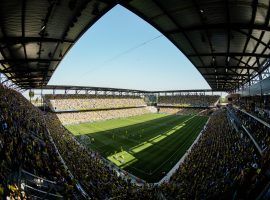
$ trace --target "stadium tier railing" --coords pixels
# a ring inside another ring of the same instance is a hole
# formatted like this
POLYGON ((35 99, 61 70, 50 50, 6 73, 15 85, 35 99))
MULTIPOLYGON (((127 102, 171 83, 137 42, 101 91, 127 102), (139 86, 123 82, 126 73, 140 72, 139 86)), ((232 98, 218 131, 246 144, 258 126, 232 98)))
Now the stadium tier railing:
POLYGON ((58 186, 56 182, 45 179, 41 177, 35 175, 22 169, 23 170, 20 170, 18 180, 21 190, 27 193, 28 197, 30 197, 38 199, 63 199, 65 198, 61 195, 56 193, 64 189, 59 186, 58 186))
MULTIPOLYGON (((253 143, 258 151, 261 158, 263 158, 265 149, 264 150, 259 146, 257 142, 249 131, 231 110, 227 107, 228 113, 229 113, 228 116, 231 117, 231 122, 238 124, 238 128, 239 127, 246 133, 253 143)), ((270 187, 269 174, 266 172, 265 176, 267 177, 268 175, 268 181, 265 185, 261 190, 261 191, 255 199, 258 200, 266 200, 270 199, 270 187)), ((256 120, 265 126, 269 128, 269 124, 268 124, 255 116, 243 110, 236 106, 233 106, 233 108, 256 120)), ((236 197, 238 192, 238 191, 236 189, 235 194, 236 197)), ((233 200, 237 199, 235 198, 233 198, 233 200)))
POLYGON ((260 154, 261 156, 263 152, 263 151, 256 141, 252 135, 249 131, 238 118, 228 107, 227 110, 230 115, 234 120, 236 123, 237 124, 241 127, 251 140, 260 154))
POLYGON ((244 110, 239 108, 238 106, 234 105, 233 106, 233 107, 244 113, 249 116, 261 123, 265 126, 269 128, 270 128, 270 124, 269 124, 263 120, 257 117, 252 114, 247 112, 244 110))
MULTIPOLYGON (((68 173, 71 179, 74 179, 74 177, 70 170, 68 168, 57 147, 55 144, 55 143, 50 133, 50 132, 46 126, 46 130, 48 134, 50 142, 52 143, 58 156, 59 156, 59 158, 63 165, 65 169, 68 173)), ((90 199, 90 197, 87 193, 79 183, 76 183, 76 188, 85 200, 86 199, 90 199)), ((45 122, 45 119, 43 115, 43 118, 44 122, 45 122)), ((43 123, 45 124, 47 123, 45 123, 43 123)))

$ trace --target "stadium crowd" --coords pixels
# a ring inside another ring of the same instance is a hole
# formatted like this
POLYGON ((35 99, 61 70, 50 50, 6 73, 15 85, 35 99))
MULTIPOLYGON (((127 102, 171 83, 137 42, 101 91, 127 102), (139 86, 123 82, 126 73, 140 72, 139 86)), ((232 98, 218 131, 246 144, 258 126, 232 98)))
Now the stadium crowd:
POLYGON ((57 182, 60 187, 58 189, 63 193, 61 194, 69 195, 69 190, 73 188, 73 183, 64 168, 53 146, 50 142, 47 134, 43 118, 41 112, 19 93, 13 90, 6 88, 2 85, 0 85, 0 128, 1 132, 0 137, 0 198, 6 196, 10 198, 25 198, 25 194, 20 190, 16 184, 21 168, 31 173, 49 180, 57 182))
POLYGON ((104 163, 100 156, 95 152, 90 152, 76 142, 72 136, 62 125, 58 118, 53 114, 49 114, 45 115, 46 125, 44 121, 43 114, 19 93, 13 90, 0 86, 0 127, 1 131, 0 138, 0 198, 5 197, 12 199, 27 199, 26 195, 16 184, 17 182, 13 179, 17 176, 19 169, 23 169, 38 176, 57 182, 57 189, 66 199, 70 198, 76 179, 83 185, 87 190, 92 199, 108 199, 112 197, 120 199, 128 198, 135 199, 156 199, 156 189, 147 186, 139 187, 117 176, 116 172, 104 163), (47 129, 49 130, 61 154, 69 168, 75 176, 74 180, 70 179, 62 164, 57 156, 56 152, 48 137, 47 129))
POLYGON ((225 111, 216 111, 212 116, 206 129, 199 140, 194 146, 186 159, 175 174, 171 178, 169 182, 162 185, 163 191, 167 199, 232 199, 233 195, 237 195, 241 199, 253 199, 255 195, 259 195, 253 191, 258 188, 253 185, 248 187, 243 192, 244 184, 247 186, 246 179, 248 175, 252 175, 252 179, 259 175, 262 169, 260 163, 259 156, 250 140, 242 133, 236 133, 234 129, 229 125, 225 111))
POLYGON ((167 107, 159 107, 159 113, 175 114, 179 114, 180 115, 185 114, 187 115, 196 114, 203 110, 204 109, 199 109, 187 108, 183 108, 167 107))
POLYGON ((270 109, 263 108, 257 107, 256 106, 254 112, 251 112, 256 116, 269 124, 270 124, 270 109))
POLYGON ((140 108, 135 108, 115 109, 103 110, 95 111, 91 111, 75 112, 61 113, 57 113, 57 115, 61 122, 65 125, 70 124, 74 124, 88 122, 100 121, 105 120, 132 116, 145 114, 150 112, 147 108, 143 107, 138 107, 140 108))
MULTIPOLYGON (((17 177, 18 171, 22 169, 34 174, 56 182, 59 187, 59 192, 69 198, 77 180, 93 199, 158 199, 163 195, 168 199, 227 199, 233 196, 237 199, 254 199, 269 180, 270 158, 269 148, 265 148, 264 152, 261 158, 251 141, 244 133, 236 132, 229 123, 225 110, 219 109, 211 115, 209 122, 199 140, 193 147, 186 159, 169 181, 159 186, 146 185, 139 187, 127 180, 122 179, 102 158, 97 152, 87 149, 78 142, 69 131, 65 129, 55 113, 43 113, 37 108, 31 105, 19 92, 0 86, 0 198, 8 196, 15 199, 23 199, 27 198, 14 181, 14 177, 17 177), (61 155, 75 178, 74 180, 69 177, 49 139, 49 135, 51 135, 61 155)), ((265 140, 265 144, 269 147, 269 140, 265 140)))
POLYGON ((270 128, 266 126, 252 117, 248 115, 240 110, 233 107, 229 108, 232 109, 240 120, 243 125, 247 128, 258 144, 262 150, 263 150, 270 146, 270 128))
MULTIPOLYGON (((240 109, 242 109, 252 114, 262 120, 270 124, 270 110, 269 106, 266 101, 262 103, 261 99, 259 102, 254 101, 246 101, 239 99, 238 99, 234 102, 234 105, 236 105, 240 107, 240 109)), ((258 99, 256 100, 258 101, 258 99)))
POLYGON ((192 115, 196 114, 203 115, 208 115, 209 109, 193 108, 183 108, 167 107, 159 107, 159 113, 175 114, 180 115, 192 115))
POLYGON ((205 107, 214 106, 214 105, 218 100, 220 96, 214 95, 178 95, 176 96, 159 96, 158 99, 158 105, 161 106, 170 106, 189 107, 205 107))
POLYGON ((47 120, 48 127, 59 149, 69 168, 80 182, 87 190, 90 196, 94 199, 108 199, 111 197, 118 197, 115 199, 157 199, 157 188, 148 187, 147 185, 143 187, 138 187, 133 184, 129 181, 126 181, 119 177, 117 175, 115 171, 105 164, 100 155, 96 152, 88 150, 79 144, 76 140, 71 133, 64 128, 61 123, 54 114, 47 114, 46 118, 47 120))
POLYGON ((57 111, 65 111, 88 110, 105 109, 120 108, 137 107, 146 106, 145 102, 144 101, 141 97, 137 96, 120 96, 106 95, 108 96, 103 95, 71 94, 59 94, 55 95, 45 95, 45 98, 52 110, 57 111))

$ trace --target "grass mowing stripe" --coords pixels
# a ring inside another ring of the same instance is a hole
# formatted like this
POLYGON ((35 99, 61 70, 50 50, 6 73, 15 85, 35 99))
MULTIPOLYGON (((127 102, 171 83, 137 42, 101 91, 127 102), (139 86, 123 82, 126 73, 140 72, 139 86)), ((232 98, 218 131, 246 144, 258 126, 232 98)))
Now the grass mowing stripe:
MULTIPOLYGON (((135 139, 127 138, 122 138, 117 136, 120 135, 124 135, 122 134, 117 134, 116 136, 117 140, 116 141, 118 146, 126 146, 127 143, 131 144, 135 144, 136 145, 140 143, 140 141, 138 141, 138 137, 136 137, 137 134, 136 131, 138 128, 134 128, 133 130, 135 130, 135 135, 135 139)), ((161 129, 160 128, 159 132, 152 131, 152 134, 147 134, 146 137, 142 138, 142 140, 145 140, 153 137, 154 135, 163 133, 165 131, 161 129)), ((102 135, 102 139, 99 133, 98 136, 99 134, 99 140, 104 140, 103 136, 102 135)), ((107 139, 113 142, 111 142, 112 144, 116 142, 114 142, 110 139, 109 138, 107 139)), ((175 119, 170 119, 170 121, 174 120, 175 122, 175 119)), ((156 129, 156 126, 151 127, 156 129)), ((167 127, 165 126, 164 126, 165 128, 167 127)), ((132 134, 134 134, 133 131, 132 134)), ((147 132, 149 133, 148 130, 147 132)), ((185 117, 184 119, 186 119, 185 117)), ((133 126, 132 127, 133 129, 133 126)))
MULTIPOLYGON (((196 127, 194 128, 192 128, 193 133, 189 134, 188 133, 188 137, 184 139, 183 137, 182 140, 184 140, 184 143, 177 149, 176 150, 170 157, 165 163, 165 165, 168 161, 168 160, 172 160, 173 157, 177 157, 177 153, 181 150, 181 152, 182 150, 181 155, 182 153, 181 158, 188 148, 185 147, 189 147, 193 142, 196 138, 197 136, 196 132, 197 130, 200 131, 201 129, 201 123, 196 123, 196 127)), ((163 164, 163 163, 162 163, 159 168, 164 165, 163 164)), ((180 158, 177 158, 178 161, 180 158)), ((205 122, 204 120, 203 125, 205 122)))
POLYGON ((99 130, 100 131, 104 131, 113 129, 117 128, 121 128, 127 126, 134 125, 142 122, 147 123, 152 123, 150 122, 154 119, 158 119, 164 117, 170 117, 170 115, 166 114, 144 114, 144 115, 128 117, 129 118, 121 118, 108 120, 104 121, 83 123, 79 124, 71 125, 67 125, 66 128, 74 133, 74 134, 78 134, 78 130, 79 128, 81 132, 79 133, 82 134, 96 132, 95 129, 99 130), (130 119, 133 119, 133 121, 130 121, 130 119), (102 128, 98 127, 101 126, 102 128), (91 127, 90 129, 88 128, 91 127), (94 128, 94 132, 93 130, 94 128))
MULTIPOLYGON (((180 134, 176 133, 173 137, 174 138, 170 138, 167 140, 162 141, 162 146, 164 146, 164 148, 160 149, 158 148, 153 150, 156 151, 156 154, 153 154, 154 156, 158 154, 159 155, 167 155, 165 156, 160 156, 156 158, 150 159, 153 161, 149 164, 151 165, 153 165, 156 163, 160 165, 160 161, 161 160, 164 159, 161 157, 166 157, 166 159, 168 154, 169 158, 171 154, 174 154, 178 152, 176 151, 175 153, 175 149, 180 150, 182 145, 183 147, 183 142, 189 141, 186 139, 189 138, 191 134, 190 133, 190 129, 193 129, 193 124, 197 122, 193 120, 186 130, 181 130, 181 132, 186 132, 189 134, 180 134), (163 152, 164 149, 167 149, 167 152, 163 152), (179 144, 179 139, 182 142, 180 143, 179 144), (180 145, 180 149, 179 147, 180 145), (158 159, 160 158, 160 160, 158 159)), ((151 156, 152 152, 148 154, 151 154, 148 156, 151 156)), ((147 168, 147 166, 144 167, 147 168)))
MULTIPOLYGON (((153 134, 147 134, 146 137, 143 138, 143 140, 147 140, 146 141, 152 138, 157 135, 157 136, 161 135, 164 131, 165 130, 160 130, 157 132, 153 132, 153 134)), ((129 138, 124 138, 127 140, 131 142, 139 143, 141 143, 137 141, 137 140, 129 138)), ((154 128, 155 129, 158 127, 154 126, 152 127, 147 127, 152 129, 154 128)), ((135 132, 135 136, 138 134, 138 135, 142 133, 136 133, 135 132)), ((121 141, 121 137, 119 141, 118 139, 118 144, 121 141)), ((174 121, 176 120, 174 119, 173 119, 174 121)), ((147 129, 146 130, 147 132, 147 129)))
MULTIPOLYGON (((162 177, 162 171, 168 171, 170 168, 167 170, 161 170, 159 174, 154 174, 145 178, 147 180, 152 182, 160 180, 155 178, 156 177, 162 177)), ((173 163, 173 165, 170 165, 171 167, 179 160, 185 152, 187 148, 188 148, 193 141, 192 141, 184 151, 184 152, 180 152, 181 156, 181 157, 180 156, 178 160, 177 159, 175 163, 173 163)), ((135 172, 137 175, 138 173, 137 169, 142 167, 137 166, 134 168, 133 166, 132 169, 130 169, 131 172, 135 172)), ((148 157, 148 159, 152 161, 158 158, 156 157, 152 157, 146 156, 144 157, 148 157)), ((143 178, 144 176, 144 175, 140 173, 139 173, 143 178)), ((185 138, 183 138, 183 141, 185 141, 185 138)), ((160 155, 158 154, 154 154, 154 156, 156 155, 160 155)), ((165 157, 166 158, 167 158, 167 154, 165 157)), ((173 147, 172 149, 174 149, 173 147)), ((164 159, 164 157, 162 158, 164 159)), ((146 168, 145 166, 144 168, 146 168)), ((150 173, 149 171, 148 173, 150 173)), ((170 147, 171 149, 171 146, 170 147)))
MULTIPOLYGON (((189 147, 193 142, 197 136, 196 132, 192 133, 194 134, 188 134, 189 137, 187 138, 182 138, 183 142, 180 147, 176 148, 175 152, 164 162, 154 171, 152 173, 150 178, 149 179, 153 181, 158 181, 158 180, 154 178, 157 177, 162 176, 162 173, 163 171, 168 172, 174 165, 184 154, 189 147)), ((197 127, 200 127, 200 125, 198 122, 197 127)), ((199 132, 201 129, 202 128, 199 128, 199 132)), ((191 130, 194 131, 194 128, 191 130)))
POLYGON ((111 155, 113 162, 133 173, 139 177, 151 182, 157 181, 162 178, 162 171, 168 171, 182 156, 193 142, 207 120, 207 117, 191 116, 193 115, 186 116, 159 114, 145 114, 147 115, 135 116, 126 118, 110 120, 99 122, 67 126, 67 127, 75 136, 84 135, 85 140, 95 139, 94 143, 87 142, 86 145, 93 149, 97 150, 105 157, 110 156, 111 155), (121 163, 113 158, 112 157, 115 153, 125 156, 125 161, 121 163))

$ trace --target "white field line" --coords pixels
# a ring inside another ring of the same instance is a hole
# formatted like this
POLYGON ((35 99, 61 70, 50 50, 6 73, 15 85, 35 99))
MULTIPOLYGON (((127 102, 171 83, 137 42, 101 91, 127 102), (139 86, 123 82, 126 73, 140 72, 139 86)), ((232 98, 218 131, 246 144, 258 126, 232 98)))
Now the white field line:
MULTIPOLYGON (((148 122, 147 121, 143 121, 139 119, 137 120, 134 119, 122 118, 126 121, 133 122, 135 123, 130 124, 126 124, 122 126, 116 127, 115 127, 112 129, 118 128, 122 128, 128 126, 133 125, 144 122, 148 122)), ((92 128, 98 131, 105 132, 111 132, 111 129, 105 130, 96 126, 91 123, 86 123, 89 124, 90 124, 92 128)), ((159 119, 163 117, 157 117, 159 118, 153 118, 155 119, 159 119)), ((93 132, 89 134, 95 133, 97 132, 93 132)), ((151 121, 151 120, 152 119, 148 120, 151 121)), ((81 134, 84 135, 86 134, 81 134)), ((95 123, 94 121, 93 123, 95 123)))
MULTIPOLYGON (((158 170, 169 161, 170 161, 173 156, 179 151, 184 144, 182 144, 181 147, 180 147, 165 161, 157 168, 152 172, 150 173, 148 173, 142 170, 135 167, 129 166, 129 167, 141 172, 148 175, 152 175, 153 174, 158 170)), ((187 119, 180 124, 178 126, 184 123, 185 123, 190 120, 194 118, 196 115, 193 116, 187 119)), ((146 143, 150 143, 152 147, 152 145, 151 142, 146 141, 146 142, 138 144, 140 145, 146 143)), ((158 147, 159 149, 166 150, 165 148, 158 147)), ((133 148, 133 149, 137 147, 136 146, 134 147, 133 148)), ((163 135, 162 133, 161 135, 163 135)), ((159 134, 158 136, 160 136, 159 134)))
MULTIPOLYGON (((166 176, 161 179, 158 183, 154 183, 157 184, 159 184, 165 181, 164 179, 168 176, 170 176, 165 180, 169 180, 169 179, 173 173, 177 170, 181 163, 182 163, 189 152, 196 142, 197 142, 201 135, 204 129, 202 129, 202 130, 197 137, 193 143, 187 151, 173 168, 168 172, 166 176), (182 162, 180 162, 181 160, 182 162)), ((179 148, 165 161, 157 168, 152 172, 150 173, 148 173, 144 171, 134 167, 128 166, 130 167, 145 174, 150 175, 154 173, 158 170, 172 158, 181 148, 179 148)), ((202 112, 204 111, 202 111, 194 115, 187 119, 183 122, 181 124, 186 122, 192 119, 202 112)), ((97 130, 108 132, 110 132, 110 130, 103 130, 102 128, 96 127, 94 128, 97 130)), ((116 167, 120 170, 126 171, 117 166, 116 167)), ((204 127, 208 124, 210 118, 209 118, 204 127)), ((136 142, 131 139, 127 139, 134 142, 136 142)), ((138 145, 143 144, 143 143, 139 143, 138 145)), ((149 143, 147 140, 145 143, 149 143)), ((131 121, 134 121, 132 120, 128 119, 131 121)), ((135 177, 138 179, 137 177, 133 175, 135 177)), ((106 159, 105 159, 106 161, 108 160, 106 159)), ((162 149, 164 148, 159 148, 162 149)), ((110 162, 112 161, 107 161, 110 162)), ((120 126, 119 128, 121 128, 120 126)))
MULTIPOLYGON (((158 170, 169 161, 170 161, 173 156, 180 150, 181 150, 182 146, 186 144, 185 143, 181 145, 169 158, 160 165, 155 170, 150 173, 148 173, 135 167, 129 166, 129 167, 141 172, 148 175, 152 175, 153 174, 158 170)), ((156 147, 159 149, 166 150, 166 148, 156 147)), ((192 118, 189 119, 185 121, 188 121, 192 118)))
POLYGON ((201 131, 197 137, 194 141, 193 143, 182 157, 168 173, 157 183, 155 184, 160 185, 162 183, 166 181, 169 181, 170 177, 174 174, 179 167, 184 161, 191 151, 193 147, 198 141, 205 129, 208 123, 209 123, 210 117, 209 118, 201 131))
MULTIPOLYGON (((152 173, 152 174, 156 172, 158 170, 170 160, 181 148, 185 143, 181 145, 171 156, 160 165, 159 166, 159 167, 155 169, 152 173)), ((190 120, 196 116, 192 116, 192 117, 188 119, 185 121, 183 122, 186 122, 190 120)))
MULTIPOLYGON (((151 144, 156 142, 152 142, 153 138, 151 138, 147 141, 145 141, 142 143, 139 141, 135 139, 131 139, 130 137, 126 137, 125 135, 120 136, 117 134, 115 134, 115 137, 118 138, 123 138, 131 142, 137 143, 138 144, 130 149, 135 149, 136 147, 141 146, 147 143, 151 144)), ((111 133, 111 131, 109 130, 105 130, 101 128, 94 126, 91 127, 94 128, 94 129, 99 131, 111 133)), ((155 138, 165 136, 163 135, 167 135, 167 132, 171 131, 169 130, 164 133, 156 136, 155 137, 155 138)), ((92 146, 96 147, 98 149, 109 144, 113 143, 114 142, 109 142, 109 143, 102 145, 98 147, 97 147, 94 145, 92 146)), ((188 118, 188 119, 184 121, 180 124, 174 127, 174 128, 177 127, 182 124, 188 121, 190 121, 188 120, 194 117, 194 116, 190 118, 188 118)), ((162 123, 159 125, 157 126, 162 126, 168 124, 166 123, 162 123)), ((156 147, 159 149, 165 150, 167 149, 160 147, 156 147)), ((123 143, 117 142, 119 143, 123 146, 125 146, 125 144, 123 143)), ((136 136, 142 133, 134 133, 136 136)), ((91 137, 91 135, 89 135, 86 137, 91 137)), ((92 144, 90 145, 91 147, 92 145, 92 144)))

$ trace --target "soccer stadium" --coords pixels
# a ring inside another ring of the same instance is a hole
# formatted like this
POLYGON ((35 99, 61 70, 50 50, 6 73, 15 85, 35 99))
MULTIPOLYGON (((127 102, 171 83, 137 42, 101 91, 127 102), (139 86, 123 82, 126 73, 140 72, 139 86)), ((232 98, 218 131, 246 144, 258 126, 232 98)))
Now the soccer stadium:
POLYGON ((186 200, 193 199, 270 200, 270 11, 270 0, 264 0, 69 0, 1 0, 0 6, 0 199, 35 199, 99 199, 103 200, 124 199, 142 200, 146 199, 169 200, 181 199, 186 200), (103 28, 98 32, 98 24, 102 21, 110 32, 103 28), (148 54, 150 45, 153 52, 161 51, 153 56, 148 54), (114 21, 126 21, 125 25, 114 24, 114 21), (92 46, 85 41, 94 37, 92 46), (110 59, 103 59, 103 55, 113 55, 110 59), (105 47, 98 44, 101 36, 105 47), (135 18, 143 25, 132 23, 135 18), (137 33, 145 27, 149 27, 141 34, 137 33), (126 31, 126 36, 115 31, 126 31), (113 37, 119 37, 120 41, 114 41, 113 37), (81 67, 85 61, 88 68, 81 67), (176 53, 172 53, 168 48, 173 48, 176 53), (126 78, 123 73, 131 73, 126 78))

